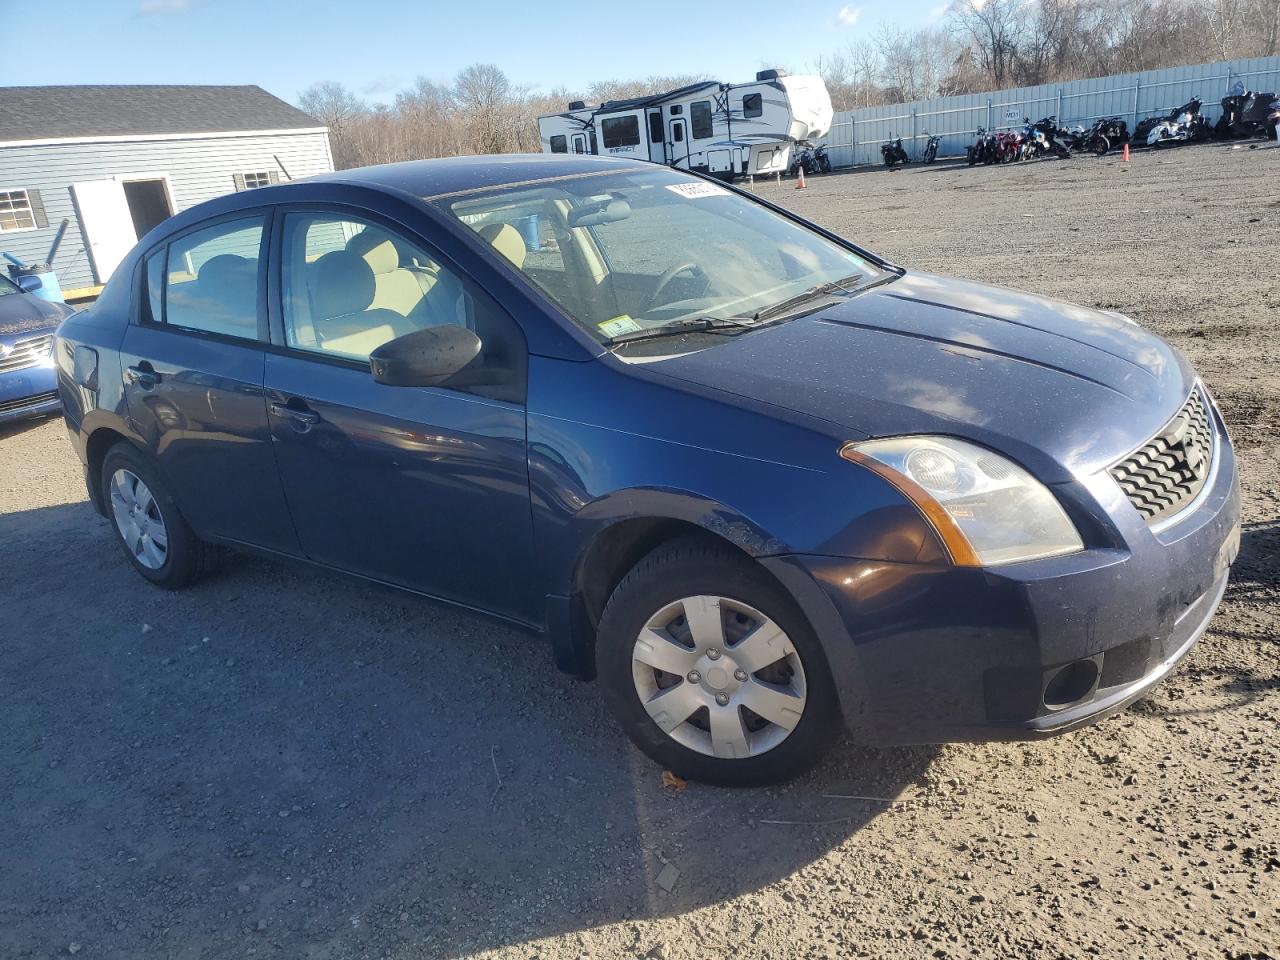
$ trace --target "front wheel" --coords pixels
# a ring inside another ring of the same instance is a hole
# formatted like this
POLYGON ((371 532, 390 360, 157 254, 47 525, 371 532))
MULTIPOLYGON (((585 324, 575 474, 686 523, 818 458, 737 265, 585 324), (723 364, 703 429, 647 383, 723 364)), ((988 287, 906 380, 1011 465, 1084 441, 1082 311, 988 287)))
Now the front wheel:
POLYGON ((601 683, 611 709, 632 741, 653 760, 687 778, 724 786, 750 786, 783 781, 808 769, 825 753, 841 729, 841 717, 833 681, 818 639, 793 601, 759 565, 728 548, 692 539, 661 546, 639 563, 615 589, 599 621, 597 659, 601 683))
POLYGON ((1105 135, 1099 134, 1091 139, 1088 144, 1088 148, 1095 156, 1102 156, 1109 152, 1111 145, 1109 140, 1105 135))

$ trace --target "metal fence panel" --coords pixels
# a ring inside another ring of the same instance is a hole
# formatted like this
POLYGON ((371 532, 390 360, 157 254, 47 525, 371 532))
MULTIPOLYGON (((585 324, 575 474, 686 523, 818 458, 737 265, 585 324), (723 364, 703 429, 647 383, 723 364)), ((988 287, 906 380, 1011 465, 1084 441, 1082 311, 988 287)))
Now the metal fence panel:
POLYGON ((975 140, 977 129, 1004 130, 1021 128, 1024 116, 1034 120, 1056 113, 1062 126, 1091 125, 1095 120, 1113 116, 1123 117, 1132 129, 1143 117, 1166 114, 1197 95, 1204 101, 1203 114, 1213 123, 1221 112, 1219 101, 1231 84, 1241 80, 1248 89, 1268 92, 1280 89, 1280 56, 1274 56, 1185 66, 1081 80, 864 108, 836 113, 826 142, 833 166, 881 162, 880 146, 900 136, 910 156, 917 159, 923 152, 929 134, 941 137, 939 156, 961 156, 975 140))

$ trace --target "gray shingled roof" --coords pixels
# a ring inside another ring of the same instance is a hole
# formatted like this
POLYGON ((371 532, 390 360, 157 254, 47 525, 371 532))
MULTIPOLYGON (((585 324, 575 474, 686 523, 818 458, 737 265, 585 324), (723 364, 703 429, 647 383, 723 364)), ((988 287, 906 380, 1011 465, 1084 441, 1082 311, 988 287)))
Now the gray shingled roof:
POLYGON ((83 86, 46 86, 0 87, 0 142, 87 137, 314 128, 323 124, 257 86, 142 85, 87 85, 83 86))

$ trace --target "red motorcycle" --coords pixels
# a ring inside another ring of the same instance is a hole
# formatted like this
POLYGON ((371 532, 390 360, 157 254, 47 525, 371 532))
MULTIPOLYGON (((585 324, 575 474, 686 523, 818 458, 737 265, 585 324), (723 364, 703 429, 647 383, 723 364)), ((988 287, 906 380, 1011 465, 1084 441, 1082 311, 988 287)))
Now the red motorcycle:
POLYGON ((995 139, 995 147, 996 161, 1000 163, 1011 162, 1020 158, 1023 139, 1021 134, 1013 132, 998 132, 995 139))

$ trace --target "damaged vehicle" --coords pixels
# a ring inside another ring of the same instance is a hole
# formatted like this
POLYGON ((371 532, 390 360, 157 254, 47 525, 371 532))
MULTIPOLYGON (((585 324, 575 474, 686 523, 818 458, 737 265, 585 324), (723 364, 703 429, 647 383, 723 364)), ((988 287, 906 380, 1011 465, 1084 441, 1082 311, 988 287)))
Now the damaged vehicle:
POLYGON ((179 213, 142 239, 93 306, 63 323, 55 353, 67 427, 96 510, 111 519, 124 559, 150 582, 172 590, 194 584, 228 547, 310 562, 469 608, 547 638, 560 668, 598 683, 622 730, 654 760, 684 776, 729 786, 775 782, 812 766, 846 727, 870 745, 1034 738, 1077 728, 1132 703, 1177 666, 1214 616, 1239 546, 1240 501, 1235 457, 1218 405, 1182 354, 1122 315, 904 268, 744 191, 641 161, 558 155, 457 158, 352 170, 226 196, 179 213))

